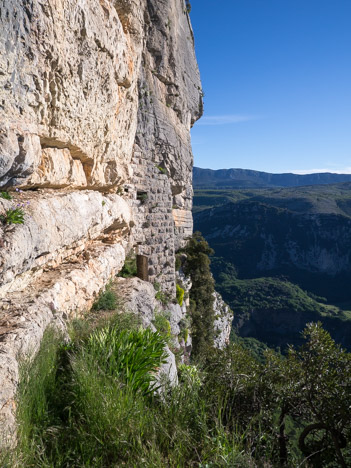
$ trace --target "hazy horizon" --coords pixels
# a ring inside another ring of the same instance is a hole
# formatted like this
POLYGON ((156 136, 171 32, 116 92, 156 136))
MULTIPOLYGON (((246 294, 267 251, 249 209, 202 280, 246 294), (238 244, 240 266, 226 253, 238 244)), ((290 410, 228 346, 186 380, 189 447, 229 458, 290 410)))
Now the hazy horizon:
POLYGON ((351 174, 351 166, 350 168, 346 168, 347 172, 334 172, 325 170, 321 170, 317 169, 309 171, 297 171, 277 172, 269 171, 250 168, 240 167, 230 167, 226 168, 222 167, 217 169, 215 169, 208 167, 201 167, 198 165, 194 164, 194 167, 201 169, 217 171, 215 170, 246 170, 258 172, 265 172, 271 174, 285 174, 289 173, 297 175, 301 175, 322 174, 322 173, 335 174, 346 175, 351 174))

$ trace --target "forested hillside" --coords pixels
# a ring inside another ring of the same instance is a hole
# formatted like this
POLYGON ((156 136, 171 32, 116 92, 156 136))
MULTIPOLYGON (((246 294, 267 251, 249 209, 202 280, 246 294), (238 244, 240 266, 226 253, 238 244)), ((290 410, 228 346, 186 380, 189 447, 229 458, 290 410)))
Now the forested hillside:
POLYGON ((251 336, 275 346, 285 347, 289 343, 301 343, 301 331, 309 320, 320 320, 338 342, 347 347, 351 347, 351 293, 349 286, 351 279, 351 185, 347 183, 333 185, 253 190, 196 190, 194 201, 194 211, 195 229, 201 231, 215 252, 212 268, 219 290, 235 312, 235 326, 241 336, 251 336))

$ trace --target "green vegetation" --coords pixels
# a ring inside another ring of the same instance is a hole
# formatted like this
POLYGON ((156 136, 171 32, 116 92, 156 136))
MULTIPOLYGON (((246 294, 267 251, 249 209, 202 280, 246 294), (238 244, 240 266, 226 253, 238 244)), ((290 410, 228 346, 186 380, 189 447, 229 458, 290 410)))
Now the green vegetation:
POLYGON ((231 296, 230 303, 231 307, 241 316, 250 313, 251 310, 259 310, 266 309, 278 311, 286 309, 297 312, 314 312, 321 315, 329 315, 329 309, 312 298, 298 286, 293 284, 288 281, 270 277, 241 280, 222 272, 219 276, 220 290, 226 297, 231 296))
POLYGON ((350 183, 342 183, 338 184, 320 185, 285 188, 239 189, 229 188, 195 189, 194 202, 194 213, 216 206, 221 206, 228 202, 233 202, 248 201, 257 202, 298 213, 323 213, 336 214, 349 217, 351 216, 351 198, 350 183))
POLYGON ((0 220, 5 224, 9 224, 7 225, 14 224, 24 224, 24 216, 25 214, 22 208, 15 208, 13 209, 8 209, 5 214, 6 215, 0 215, 0 220))
POLYGON ((181 306, 183 305, 184 294, 185 292, 183 288, 177 283, 176 286, 176 296, 178 304, 181 306))
POLYGON ((2 198, 8 200, 12 200, 12 198, 13 198, 9 192, 5 191, 0 191, 0 198, 2 198))
POLYGON ((146 192, 138 191, 137 194, 137 200, 142 202, 140 203, 144 204, 148 199, 148 193, 146 192))
POLYGON ((34 360, 22 365, 18 399, 19 442, 8 462, 8 466, 73 468, 119 466, 148 467, 239 467, 274 466, 345 467, 351 464, 351 424, 349 406, 351 395, 351 355, 342 350, 319 325, 309 324, 304 334, 305 344, 298 351, 292 347, 285 358, 267 349, 263 362, 258 362, 251 353, 236 342, 223 351, 213 349, 201 357, 201 365, 179 365, 179 385, 165 388, 161 399, 156 391, 155 373, 164 358, 164 341, 158 333, 140 329, 130 316, 118 314, 107 323, 75 322, 72 329, 72 341, 68 344, 50 329, 45 335, 39 352, 34 360))
MULTIPOLYGON (((257 361, 261 363, 264 363, 266 359, 265 357, 266 353, 270 348, 265 344, 258 340, 254 338, 248 337, 244 338, 239 336, 232 330, 231 336, 231 340, 233 343, 238 344, 244 349, 250 352, 257 361)), ((280 354, 280 350, 277 350, 278 354, 280 354)))
POLYGON ((115 292, 111 290, 111 286, 107 285, 105 290, 100 293, 97 300, 96 301, 93 305, 92 309, 96 311, 105 310, 114 310, 118 307, 117 297, 115 292))
POLYGON ((179 271, 182 265, 182 259, 181 261, 182 254, 178 253, 176 254, 175 263, 175 271, 179 271))
POLYGON ((119 277, 128 278, 133 277, 137 275, 137 269, 136 256, 134 252, 130 252, 127 256, 125 260, 125 262, 122 268, 118 275, 119 277))
POLYGON ((159 334, 161 335, 165 342, 170 343, 171 333, 170 316, 169 312, 161 311, 162 312, 155 311, 155 315, 153 320, 152 322, 159 334))
POLYGON ((161 173, 165 175, 167 175, 167 170, 163 167, 159 165, 156 166, 156 167, 159 171, 161 173))
POLYGON ((348 407, 351 395, 351 355, 342 350, 318 324, 309 324, 304 332, 305 344, 298 350, 291 348, 287 356, 283 357, 271 351, 265 352, 265 363, 260 363, 246 350, 236 343, 209 360, 206 377, 207 381, 205 388, 211 389, 208 398, 212 400, 213 416, 220 413, 220 420, 223 425, 243 434, 246 442, 259 460, 268 460, 275 466, 301 466, 308 461, 308 466, 319 468, 324 467, 347 466, 351 463, 350 437, 351 426, 350 411, 348 407))
POLYGON ((214 325, 215 315, 213 310, 214 296, 214 281, 211 274, 209 255, 213 254, 213 251, 199 232, 195 232, 189 240, 184 251, 187 257, 184 267, 185 274, 189 276, 192 282, 192 287, 190 291, 190 314, 192 322, 191 329, 193 340, 193 348, 192 353, 195 358, 204 354, 207 348, 212 348, 215 336, 214 325))
POLYGON ((171 301, 171 299, 169 293, 167 293, 161 290, 161 287, 159 283, 158 282, 154 282, 154 288, 156 292, 155 294, 155 298, 159 301, 160 301, 163 306, 164 306, 168 305, 171 301))
POLYGON ((332 333, 336 340, 349 350, 350 344, 348 338, 351 331, 351 314, 346 310, 320 302, 324 299, 301 289, 300 287, 284 279, 271 277, 248 279, 238 279, 235 267, 231 263, 227 263, 223 258, 214 257, 212 261, 213 269, 217 282, 216 287, 226 301, 235 312, 233 325, 237 335, 245 338, 252 337, 274 348, 278 347, 284 352, 288 344, 300 345, 302 341, 301 332, 307 323, 311 321, 320 321, 326 329, 332 333))
POLYGON ((93 360, 95 365, 106 375, 124 382, 134 392, 140 392, 145 396, 155 392, 157 383, 154 372, 161 364, 166 362, 166 355, 164 349, 165 343, 158 333, 154 333, 149 329, 127 330, 120 330, 118 324, 110 324, 92 333, 87 341, 86 347, 82 350, 82 354, 86 353, 85 360, 93 360))
MULTIPOLYGON (((164 359, 164 343, 159 335, 148 330, 136 329, 134 324, 131 329, 123 329, 124 324, 129 322, 117 317, 113 322, 81 335, 78 329, 77 339, 68 345, 50 331, 46 334, 39 353, 32 363, 28 362, 23 367, 19 395, 18 418, 20 422, 19 444, 16 455, 18 466, 46 467, 51 466, 98 467, 113 466, 130 462, 147 452, 148 442, 155 428, 147 409, 147 402, 156 389, 155 373, 164 359)), ((150 460, 155 456, 151 449, 150 460)))
POLYGON ((238 334, 244 338, 253 337, 274 348, 279 347, 284 350, 288 344, 300 345, 302 331, 308 321, 320 321, 338 343, 350 349, 351 317, 350 294, 351 268, 347 266, 351 247, 349 232, 351 228, 351 183, 342 184, 304 187, 242 190, 228 189, 203 189, 195 191, 194 206, 194 216, 195 228, 201 230, 215 252, 211 267, 216 283, 216 287, 235 312, 235 327, 238 334), (324 254, 331 263, 331 271, 326 271, 318 267, 318 261, 322 262, 324 254), (332 274, 333 265, 337 268, 342 263, 344 270, 332 274), (211 207, 211 218, 208 211, 211 207))

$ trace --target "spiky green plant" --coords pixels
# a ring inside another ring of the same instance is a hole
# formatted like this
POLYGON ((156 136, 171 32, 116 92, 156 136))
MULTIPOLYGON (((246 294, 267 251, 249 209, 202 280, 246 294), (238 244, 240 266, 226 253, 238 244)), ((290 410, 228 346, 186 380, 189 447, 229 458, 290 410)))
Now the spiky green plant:
POLYGON ((5 215, 0 215, 0 217, 1 221, 5 224, 24 224, 24 215, 25 215, 24 211, 20 208, 15 208, 13 209, 8 209, 5 213, 5 215))
POLYGON ((10 193, 6 191, 1 191, 0 194, 0 198, 2 198, 8 200, 12 200, 12 197, 10 193))
POLYGON ((161 365, 166 362, 165 343, 159 333, 154 333, 150 329, 128 330, 119 331, 114 325, 110 325, 100 330, 95 331, 89 338, 87 350, 100 366, 103 371, 126 382, 133 391, 140 392, 144 395, 154 393, 157 388, 156 372, 161 365))

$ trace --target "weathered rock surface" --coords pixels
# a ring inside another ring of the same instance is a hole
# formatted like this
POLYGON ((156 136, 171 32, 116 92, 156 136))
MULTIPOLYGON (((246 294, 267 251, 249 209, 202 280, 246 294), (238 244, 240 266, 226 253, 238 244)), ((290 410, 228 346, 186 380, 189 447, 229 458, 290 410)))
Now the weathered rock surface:
POLYGON ((116 291, 119 297, 123 298, 124 307, 129 311, 138 315, 141 319, 144 327, 149 327, 152 323, 155 310, 159 304, 155 298, 155 290, 152 284, 141 280, 138 278, 116 278, 115 283, 117 287, 116 291))
POLYGON ((19 363, 22 359, 35 353, 39 348, 41 340, 46 328, 51 324, 64 331, 66 321, 75 317, 79 311, 88 310, 100 291, 113 274, 119 271, 124 262, 125 254, 123 247, 119 244, 108 246, 99 243, 84 252, 72 262, 68 262, 56 269, 43 272, 32 281, 30 287, 23 291, 10 293, 0 303, 0 422, 1 432, 0 443, 8 443, 13 440, 16 429, 15 421, 16 399, 16 390, 19 378, 19 363))
POLYGON ((218 292, 214 293, 215 298, 213 307, 215 312, 215 320, 214 324, 216 335, 214 343, 216 348, 222 349, 226 347, 229 343, 230 339, 230 335, 232 327, 233 317, 233 313, 229 306, 224 302, 221 296, 218 292))
MULTIPOLYGON (((190 22, 183 0, 84 0, 0 0, 0 190, 22 188, 13 201, 0 199, 0 267, 0 421, 5 422, 1 430, 15 434, 14 397, 18 380, 18 359, 37 349, 46 327, 52 322, 63 328, 73 314, 89 308, 98 292, 122 267, 126 251, 133 247, 149 258, 150 282, 158 281, 163 289, 175 296, 175 279, 174 264, 175 250, 191 232, 192 162, 189 128, 202 114, 202 96, 190 22), (24 204, 24 225, 7 225, 4 220, 17 203, 24 204)), ((174 366, 174 356, 170 355, 169 370, 174 366)))
MULTIPOLYGON (((35 192, 26 192, 17 197, 17 202, 24 204, 27 214, 23 225, 14 225, 8 226, 4 229, 2 238, 3 246, 0 252, 0 297, 7 289, 1 287, 11 282, 19 275, 29 270, 37 269, 45 265, 47 268, 50 261, 53 266, 60 264, 67 257, 84 250, 91 241, 98 239, 106 242, 112 238, 115 243, 119 239, 126 238, 130 229, 131 212, 129 207, 123 199, 117 195, 108 195, 104 196, 98 192, 91 191, 64 193, 50 191, 45 193, 35 192)), ((3 206, 5 212, 7 208, 18 204, 0 198, 0 211, 3 206)))
POLYGON ((29 3, 24 0, 1 0, 0 67, 0 150, 2 157, 0 168, 0 184, 5 185, 39 185, 48 182, 42 170, 48 157, 43 150, 47 148, 66 149, 66 160, 73 165, 76 160, 86 176, 86 182, 79 176, 74 184, 95 187, 116 186, 129 179, 129 167, 137 120, 138 96, 137 81, 142 51, 144 0, 130 2, 103 0, 89 0, 78 3, 74 0, 35 0, 29 3))

